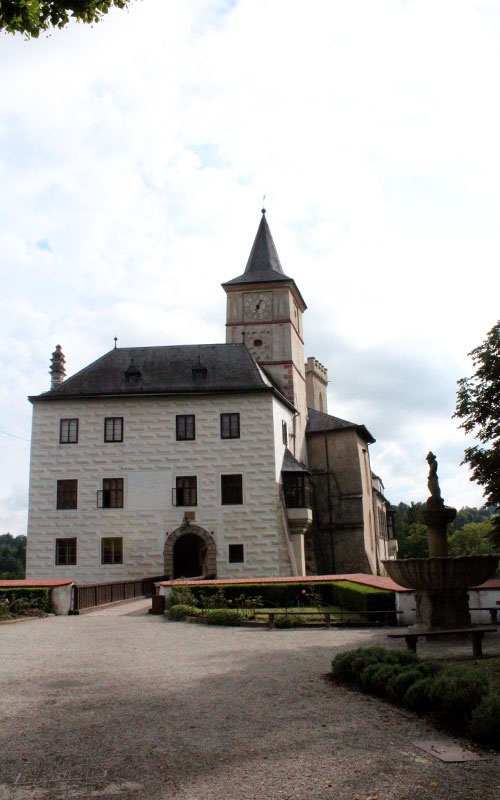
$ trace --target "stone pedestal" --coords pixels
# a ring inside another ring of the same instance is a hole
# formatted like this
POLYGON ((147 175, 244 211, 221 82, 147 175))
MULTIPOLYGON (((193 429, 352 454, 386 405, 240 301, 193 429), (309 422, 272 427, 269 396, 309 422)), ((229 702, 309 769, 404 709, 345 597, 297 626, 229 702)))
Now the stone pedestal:
POLYGON ((428 527, 429 557, 448 557, 447 525, 455 519, 457 512, 455 508, 449 507, 443 505, 433 508, 428 506, 425 510, 417 513, 417 520, 428 527))
POLYGON ((468 603, 468 592, 464 590, 445 591, 420 591, 415 592, 416 608, 416 626, 425 629, 434 629, 438 628, 449 629, 470 626, 471 620, 468 603))

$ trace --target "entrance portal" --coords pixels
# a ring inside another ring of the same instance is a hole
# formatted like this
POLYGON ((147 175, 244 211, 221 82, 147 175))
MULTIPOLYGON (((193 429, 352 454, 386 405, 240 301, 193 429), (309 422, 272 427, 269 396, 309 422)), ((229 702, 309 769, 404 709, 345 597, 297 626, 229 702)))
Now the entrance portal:
POLYGON ((216 577, 216 550, 213 537, 204 529, 196 525, 189 524, 182 526, 170 534, 167 539, 164 550, 164 572, 171 579, 202 577, 207 579, 216 577))
POLYGON ((173 550, 174 572, 174 579, 203 576, 206 572, 206 565, 207 547, 201 538, 195 534, 186 533, 175 542, 173 550))

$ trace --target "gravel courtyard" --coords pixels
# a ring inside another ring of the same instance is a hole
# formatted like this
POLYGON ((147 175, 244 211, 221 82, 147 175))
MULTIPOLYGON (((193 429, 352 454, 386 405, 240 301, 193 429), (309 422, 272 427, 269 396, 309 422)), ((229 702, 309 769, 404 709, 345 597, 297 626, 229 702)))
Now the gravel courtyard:
MULTIPOLYGON (((151 601, 141 601, 76 617, 50 617, 0 625, 0 800, 57 800, 95 798, 142 800, 324 800, 433 800, 444 798, 493 800, 500 793, 500 755, 472 747, 481 759, 449 764, 427 754, 416 743, 446 738, 421 720, 382 702, 334 686, 325 679, 333 655, 340 649, 387 643, 385 630, 263 630, 219 628, 168 622, 162 617, 146 614, 151 601)), ((500 651, 495 635, 486 641, 485 653, 500 651)))

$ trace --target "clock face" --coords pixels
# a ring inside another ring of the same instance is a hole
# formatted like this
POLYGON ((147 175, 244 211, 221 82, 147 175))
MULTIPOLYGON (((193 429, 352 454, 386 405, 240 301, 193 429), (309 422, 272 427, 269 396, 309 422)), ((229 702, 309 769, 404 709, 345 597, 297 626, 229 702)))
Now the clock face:
POLYGON ((244 301, 244 306, 245 316, 250 319, 258 319, 269 318, 271 314, 271 293, 252 293, 246 295, 244 301))

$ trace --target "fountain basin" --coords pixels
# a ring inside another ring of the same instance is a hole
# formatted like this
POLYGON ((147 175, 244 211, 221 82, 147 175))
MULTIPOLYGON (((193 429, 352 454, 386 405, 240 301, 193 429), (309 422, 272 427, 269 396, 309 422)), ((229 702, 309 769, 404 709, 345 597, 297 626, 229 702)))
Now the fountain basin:
POLYGON ((500 556, 492 555, 474 555, 472 556, 424 558, 417 558, 389 560, 383 562, 387 574, 400 586, 421 591, 431 592, 464 589, 482 584, 494 575, 499 561, 500 556))

